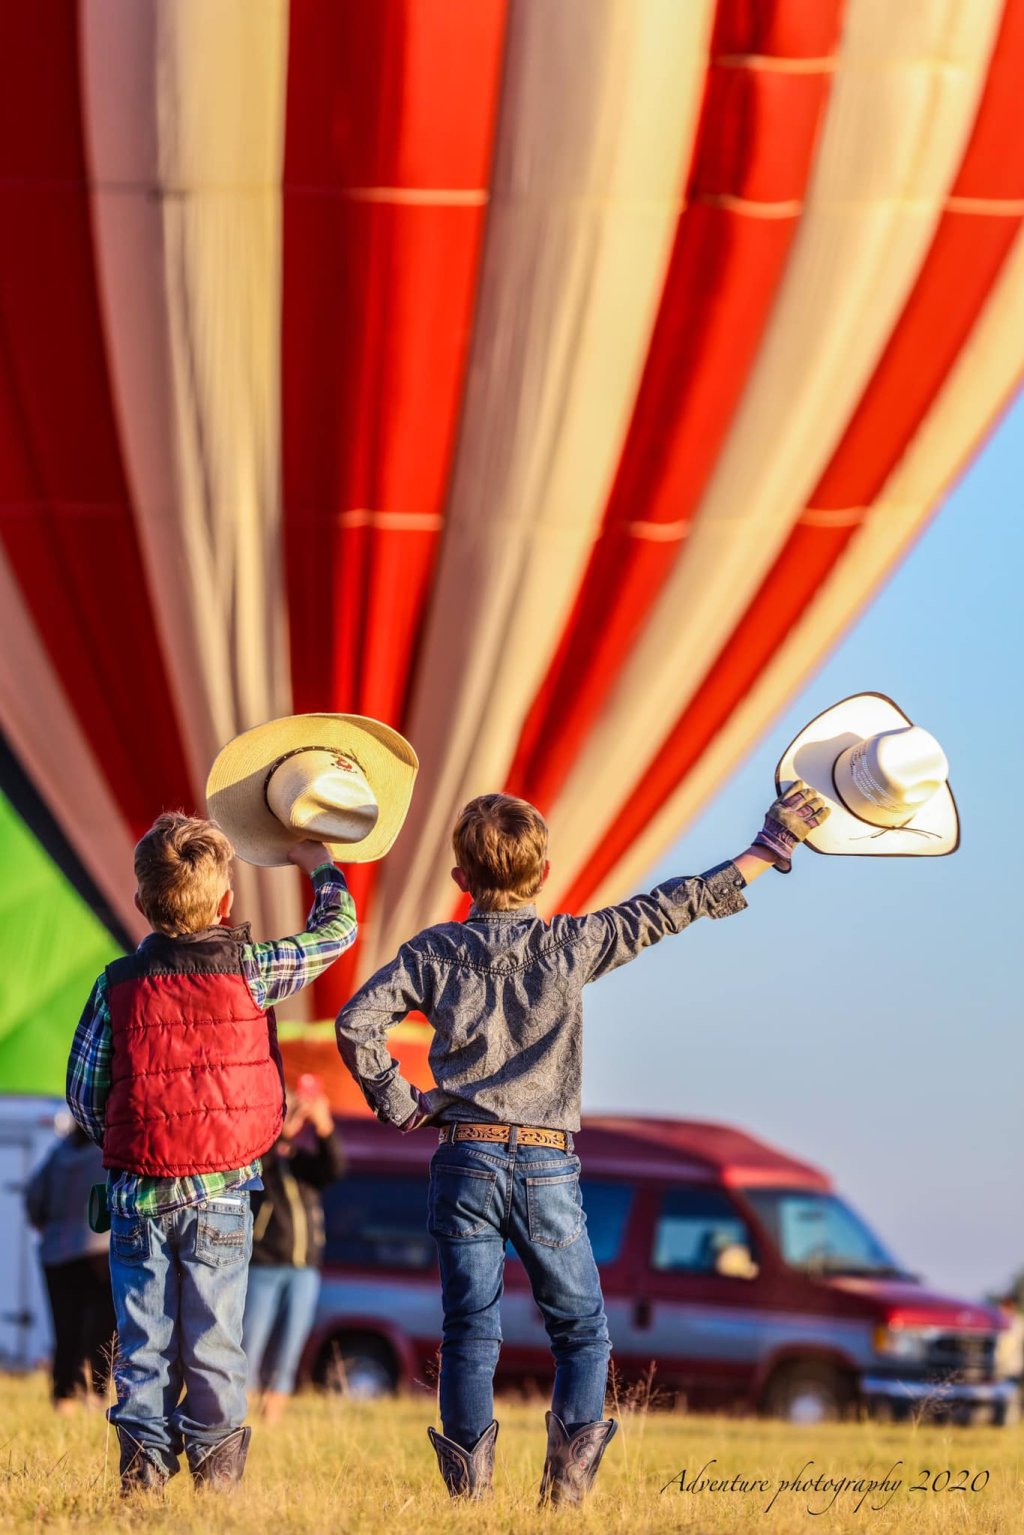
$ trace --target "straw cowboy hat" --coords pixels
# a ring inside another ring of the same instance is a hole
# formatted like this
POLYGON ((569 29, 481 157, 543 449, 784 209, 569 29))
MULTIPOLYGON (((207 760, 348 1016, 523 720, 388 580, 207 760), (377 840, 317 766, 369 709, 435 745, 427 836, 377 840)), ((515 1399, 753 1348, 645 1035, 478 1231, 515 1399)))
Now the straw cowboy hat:
POLYGON ((369 862, 380 858, 392 847, 407 814, 418 766, 417 754, 398 732, 374 719, 346 714, 306 714, 274 720, 238 735, 221 750, 212 766, 206 788, 208 809, 245 861, 266 867, 286 864, 290 850, 304 839, 324 842, 339 862, 369 862))
POLYGON ((801 731, 782 756, 775 773, 779 792, 799 777, 828 801, 832 814, 808 836, 805 845, 821 853, 885 856, 940 856, 954 852, 959 844, 959 815, 948 781, 948 760, 932 734, 912 723, 891 699, 878 693, 864 693, 849 698, 820 714, 801 731))

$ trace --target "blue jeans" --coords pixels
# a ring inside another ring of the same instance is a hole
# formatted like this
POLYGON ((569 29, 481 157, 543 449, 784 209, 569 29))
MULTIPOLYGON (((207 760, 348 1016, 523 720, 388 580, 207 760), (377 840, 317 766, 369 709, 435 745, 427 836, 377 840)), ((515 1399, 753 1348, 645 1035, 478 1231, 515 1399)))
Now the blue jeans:
POLYGON ((501 1345, 500 1302, 507 1239, 521 1258, 547 1330, 556 1366, 551 1409, 570 1427, 602 1418, 610 1347, 601 1289, 580 1198, 578 1157, 555 1149, 463 1141, 439 1146, 432 1159, 427 1223, 438 1249, 444 1316, 440 1379, 440 1406, 444 1435, 470 1449, 493 1419, 493 1378, 501 1345))
POLYGON ((242 1424, 246 1415, 245 1358, 241 1347, 243 1314, 252 1238, 252 1219, 248 1191, 235 1191, 168 1214, 144 1219, 111 1215, 110 1267, 119 1345, 114 1373, 118 1401, 107 1413, 111 1422, 126 1429, 169 1475, 177 1472, 179 1456, 184 1446, 212 1447, 242 1424))
POLYGON ((254 1264, 250 1269, 244 1320, 243 1348, 248 1362, 248 1382, 250 1391, 265 1390, 289 1395, 294 1389, 296 1374, 302 1351, 312 1325, 320 1289, 320 1273, 316 1268, 254 1264))

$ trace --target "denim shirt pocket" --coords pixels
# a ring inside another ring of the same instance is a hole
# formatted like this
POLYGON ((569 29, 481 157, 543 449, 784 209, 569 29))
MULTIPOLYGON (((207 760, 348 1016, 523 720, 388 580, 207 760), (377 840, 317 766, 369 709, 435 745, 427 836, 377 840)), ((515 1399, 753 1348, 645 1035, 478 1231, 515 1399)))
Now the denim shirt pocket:
POLYGON ((529 1237, 531 1241, 541 1246, 556 1248, 566 1247, 578 1238, 585 1225, 579 1183, 579 1166, 578 1161, 574 1169, 547 1174, 528 1175, 525 1180, 529 1237))
POLYGON ((495 1198, 497 1172, 435 1162, 431 1167, 428 1197, 428 1232, 436 1236, 467 1239, 498 1232, 495 1198))

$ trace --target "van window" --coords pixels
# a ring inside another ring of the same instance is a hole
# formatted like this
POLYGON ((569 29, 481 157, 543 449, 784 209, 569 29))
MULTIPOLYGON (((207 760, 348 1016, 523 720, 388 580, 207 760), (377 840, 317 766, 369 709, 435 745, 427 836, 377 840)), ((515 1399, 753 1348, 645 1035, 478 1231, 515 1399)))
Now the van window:
POLYGON ((755 1189, 746 1191, 746 1197, 776 1242, 785 1261, 791 1266, 812 1272, 897 1276, 906 1274, 862 1219, 837 1195, 811 1190, 755 1189))
POLYGON ((657 1271, 715 1273, 717 1256, 725 1248, 738 1244, 753 1250, 749 1228, 727 1196, 717 1190, 701 1188, 677 1188, 666 1191, 662 1199, 654 1234, 651 1265, 657 1271))
POLYGON ((587 1228, 596 1263, 600 1266, 609 1264, 618 1259, 633 1198, 633 1190, 625 1184, 581 1178, 581 1196, 587 1219, 587 1228))
POLYGON ((325 1263, 373 1268, 398 1268, 424 1271, 435 1266, 435 1246, 426 1230, 427 1188, 425 1177, 393 1177, 354 1173, 333 1184, 324 1193, 325 1263))

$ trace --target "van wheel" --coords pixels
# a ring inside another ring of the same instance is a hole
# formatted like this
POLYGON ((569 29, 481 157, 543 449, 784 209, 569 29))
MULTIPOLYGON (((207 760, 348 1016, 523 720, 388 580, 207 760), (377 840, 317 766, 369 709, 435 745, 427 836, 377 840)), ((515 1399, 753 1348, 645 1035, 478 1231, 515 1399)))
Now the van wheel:
POLYGON ((359 1400, 373 1399, 395 1394, 398 1382, 398 1371, 392 1349, 385 1341, 371 1334, 342 1334, 328 1340, 320 1350, 314 1370, 314 1380, 328 1392, 359 1400))
POLYGON ((841 1373, 826 1365, 798 1362, 779 1369, 769 1382, 762 1399, 762 1412, 794 1423, 809 1424, 838 1420, 844 1417, 850 1405, 851 1395, 848 1383, 841 1373))

